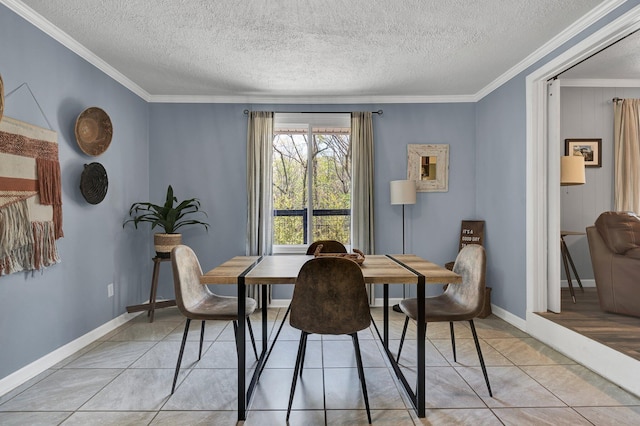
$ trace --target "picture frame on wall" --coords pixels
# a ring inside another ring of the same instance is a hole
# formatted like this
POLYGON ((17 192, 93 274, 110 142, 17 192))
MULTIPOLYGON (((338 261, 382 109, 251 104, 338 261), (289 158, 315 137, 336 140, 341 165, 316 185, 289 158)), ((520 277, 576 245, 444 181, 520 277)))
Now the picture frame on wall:
POLYGON ((449 144, 408 144, 408 162, 407 179, 416 181, 416 190, 419 192, 448 192, 449 154, 449 144))
POLYGON ((585 160, 585 167, 602 167, 602 151, 601 147, 602 143, 602 138, 595 138, 591 139, 565 139, 565 156, 576 155, 582 155, 585 160))

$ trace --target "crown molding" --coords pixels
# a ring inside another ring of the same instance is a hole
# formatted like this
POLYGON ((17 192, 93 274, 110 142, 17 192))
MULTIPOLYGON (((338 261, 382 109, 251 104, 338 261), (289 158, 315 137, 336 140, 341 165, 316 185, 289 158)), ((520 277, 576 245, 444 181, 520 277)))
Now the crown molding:
POLYGON ((492 92, 553 51, 608 14, 628 0, 609 0, 601 4, 568 27, 513 67, 476 93, 474 100, 479 101, 492 92))
POLYGON ((25 4, 18 0, 0 0, 0 2, 24 19, 75 53, 144 100, 148 102, 150 95, 146 91, 74 39, 69 35, 54 25, 25 4))
POLYGON ((214 103, 259 104, 386 104, 399 103, 403 104, 422 103, 471 103, 475 102, 474 96, 468 95, 434 96, 296 96, 259 96, 247 95, 219 96, 193 96, 171 95, 151 95, 147 101, 151 103, 214 103))
POLYGON ((640 87, 640 79, 564 79, 560 78, 559 80, 561 87, 597 87, 620 88, 626 87, 635 88, 640 87))
POLYGON ((271 96, 249 95, 208 96, 186 95, 152 95, 117 70, 22 2, 18 0, 0 0, 2 4, 75 53, 147 102, 154 103, 207 103, 302 104, 379 104, 402 103, 408 104, 417 103, 456 103, 477 102, 513 78, 533 64, 627 1, 628 0, 609 0, 604 2, 557 35, 513 67, 483 88, 475 94, 443 96, 271 96))

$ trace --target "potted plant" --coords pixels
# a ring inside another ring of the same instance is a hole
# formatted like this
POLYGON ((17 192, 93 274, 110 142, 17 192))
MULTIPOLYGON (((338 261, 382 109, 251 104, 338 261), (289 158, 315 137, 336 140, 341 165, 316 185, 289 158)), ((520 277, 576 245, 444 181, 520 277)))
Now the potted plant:
POLYGON ((130 218, 123 223, 123 228, 128 222, 132 222, 137 230, 139 223, 144 222, 151 223, 151 229, 158 227, 165 231, 163 233, 154 233, 154 244, 157 256, 164 258, 170 257, 171 249, 177 245, 181 244, 182 239, 182 235, 176 232, 178 229, 188 225, 203 225, 208 232, 209 224, 189 217, 194 214, 201 213, 207 216, 205 212, 200 210, 201 204, 198 198, 194 198, 188 199, 178 203, 177 199, 174 195, 171 185, 169 185, 167 190, 166 199, 164 205, 158 205, 147 202, 137 202, 132 205, 129 211, 130 218))

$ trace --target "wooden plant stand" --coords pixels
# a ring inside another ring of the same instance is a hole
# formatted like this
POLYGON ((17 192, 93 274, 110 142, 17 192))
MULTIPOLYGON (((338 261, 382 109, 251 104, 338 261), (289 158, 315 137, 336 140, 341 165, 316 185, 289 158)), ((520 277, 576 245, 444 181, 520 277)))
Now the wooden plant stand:
POLYGON ((162 258, 157 256, 152 259, 154 263, 150 294, 148 303, 136 305, 127 306, 126 310, 129 313, 143 311, 147 310, 147 314, 150 324, 154 319, 154 310, 167 307, 176 306, 176 300, 165 300, 156 302, 156 297, 159 272, 161 262, 171 261, 171 258, 162 258))

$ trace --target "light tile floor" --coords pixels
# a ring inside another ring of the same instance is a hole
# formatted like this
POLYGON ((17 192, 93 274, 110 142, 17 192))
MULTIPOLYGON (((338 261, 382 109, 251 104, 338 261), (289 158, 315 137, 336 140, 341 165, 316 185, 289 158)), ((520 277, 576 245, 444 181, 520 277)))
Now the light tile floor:
MULTIPOLYGON (((156 311, 154 323, 148 323, 146 315, 141 315, 18 388, 0 397, 0 425, 236 425, 236 360, 233 329, 230 323, 212 322, 207 323, 202 360, 197 361, 199 322, 193 320, 176 391, 171 397, 170 392, 184 321, 174 307, 156 311)), ((458 362, 453 362, 448 324, 429 324, 427 332, 427 417, 417 418, 381 351, 380 343, 372 329, 359 332, 373 421, 377 425, 636 425, 640 424, 640 399, 604 379, 494 316, 476 322, 494 396, 489 397, 468 325, 460 322, 455 325, 458 362)), ((303 378, 297 386, 290 425, 356 425, 367 423, 350 337, 338 336, 309 336, 303 378)), ((245 425, 284 425, 299 332, 286 324, 264 371, 249 409, 245 425)), ((415 328, 411 326, 400 361, 411 384, 415 379, 415 328)), ((391 312, 391 347, 396 349, 403 322, 402 314, 391 312)), ((273 335, 285 309, 269 309, 269 334, 273 335)), ((258 312, 253 319, 257 339, 261 336, 260 317, 258 312)), ((374 308, 371 313, 381 325, 382 310, 374 308)), ((246 361, 251 367, 256 360, 250 350, 246 361)))

